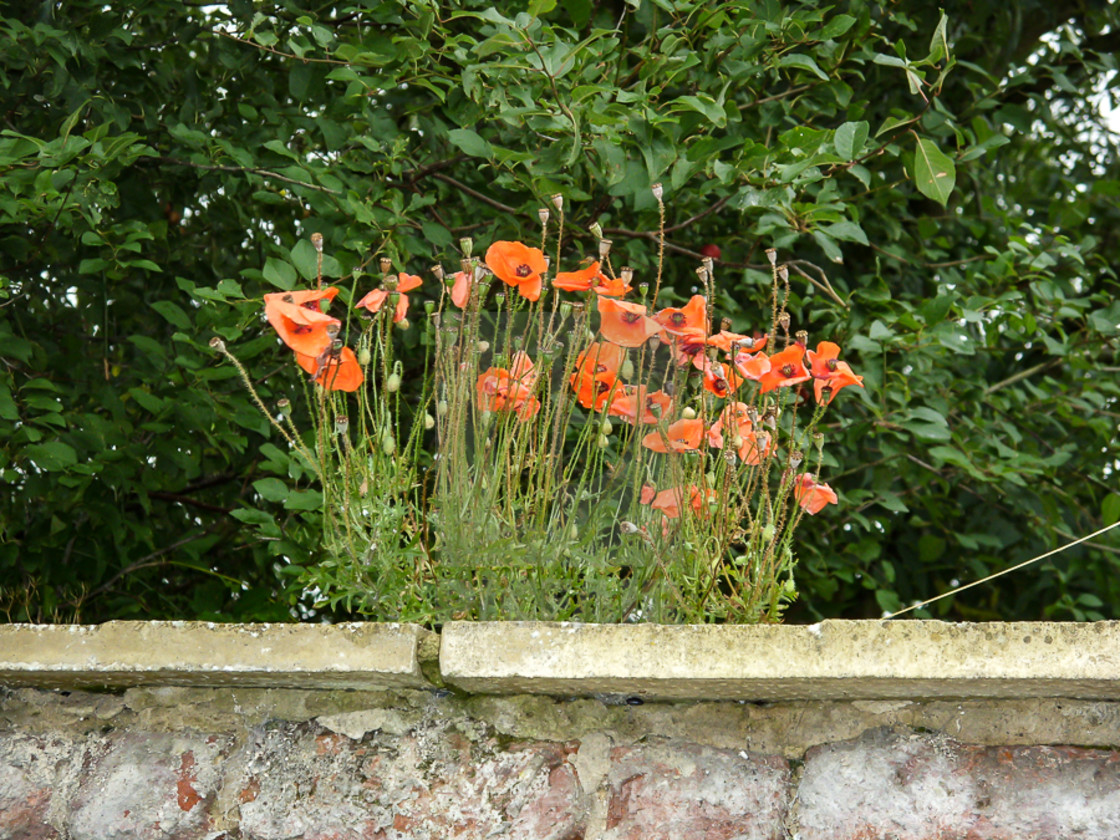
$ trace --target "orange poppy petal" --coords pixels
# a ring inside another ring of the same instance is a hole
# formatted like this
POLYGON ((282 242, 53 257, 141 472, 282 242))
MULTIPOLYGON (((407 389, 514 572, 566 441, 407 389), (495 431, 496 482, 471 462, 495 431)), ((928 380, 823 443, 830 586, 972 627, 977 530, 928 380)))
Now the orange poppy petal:
POLYGON ((624 347, 639 347, 660 330, 660 326, 654 319, 647 317, 645 306, 619 301, 601 296, 598 300, 598 310, 601 316, 600 331, 607 340, 624 347))

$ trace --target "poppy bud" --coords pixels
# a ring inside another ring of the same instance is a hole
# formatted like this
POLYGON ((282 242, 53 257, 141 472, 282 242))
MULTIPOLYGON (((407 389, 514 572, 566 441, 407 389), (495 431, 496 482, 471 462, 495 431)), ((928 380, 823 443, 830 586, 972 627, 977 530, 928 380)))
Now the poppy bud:
POLYGON ((435 425, 435 420, 430 413, 425 413, 424 418, 424 428, 428 430, 432 429, 435 425))
POLYGON ((694 419, 697 415, 696 410, 689 406, 684 408, 683 408, 681 413, 683 418, 688 419, 694 419))
POLYGON ((772 541, 776 533, 775 525, 771 524, 767 524, 761 531, 761 536, 764 542, 768 542, 772 541))
POLYGON ((323 237, 321 233, 316 232, 311 234, 310 239, 311 243, 316 251, 319 253, 323 253, 323 237))
POLYGON ((651 189, 654 196, 657 201, 660 202, 662 201, 663 193, 663 189, 662 184, 659 182, 652 185, 651 189))
POLYGON ((600 431, 602 435, 609 436, 613 430, 613 426, 609 420, 603 420, 600 426, 600 431))
POLYGON ((411 326, 410 321, 406 318, 405 318, 396 323, 396 325, 399 329, 403 331, 407 331, 411 326))
POLYGON ((489 350, 491 345, 488 341, 484 340, 479 340, 476 345, 479 352, 484 353, 489 350))
POLYGON ((594 222, 589 226, 589 230, 596 238, 601 240, 603 237, 603 232, 601 226, 598 222, 594 222))
POLYGON ((387 377, 385 385, 386 392, 393 393, 399 391, 402 383, 402 377, 398 374, 394 372, 387 377))
POLYGON ((635 372, 633 363, 630 359, 626 359, 620 367, 620 373, 623 379, 632 379, 635 372))
POLYGON ((574 540, 578 539, 579 535, 579 529, 577 524, 573 523, 569 525, 568 532, 569 539, 574 540))
POLYGON ((358 362, 361 367, 365 367, 369 365, 371 361, 371 351, 367 346, 363 346, 358 349, 357 358, 358 362))
POLYGON ((608 447, 610 443, 609 439, 605 434, 600 434, 597 440, 597 444, 599 448, 604 449, 608 447))
POLYGON ((449 408, 448 404, 446 400, 442 400, 437 402, 436 409, 437 416, 442 417, 446 416, 448 412, 449 408))

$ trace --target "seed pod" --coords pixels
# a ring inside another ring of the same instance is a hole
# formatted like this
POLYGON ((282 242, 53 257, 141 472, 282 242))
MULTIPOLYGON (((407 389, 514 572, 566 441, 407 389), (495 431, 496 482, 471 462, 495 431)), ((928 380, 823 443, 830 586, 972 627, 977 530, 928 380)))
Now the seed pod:
POLYGON ((321 233, 316 232, 311 234, 310 239, 312 245, 318 253, 323 253, 323 237, 321 233))
POLYGON ((549 220, 550 216, 550 211, 546 208, 543 207, 538 209, 538 217, 542 226, 546 226, 549 220))
POLYGON ((662 199, 663 195, 663 185, 659 182, 652 185, 651 189, 655 198, 659 203, 662 199))
POLYGON ((777 265, 777 250, 774 248, 769 248, 764 251, 772 268, 777 265))

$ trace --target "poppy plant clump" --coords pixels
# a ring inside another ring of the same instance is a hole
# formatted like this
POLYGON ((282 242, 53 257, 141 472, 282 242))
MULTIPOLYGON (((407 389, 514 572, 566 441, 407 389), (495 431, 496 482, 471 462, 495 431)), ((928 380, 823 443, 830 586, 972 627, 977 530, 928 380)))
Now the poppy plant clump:
POLYGON ((540 212, 540 246, 497 238, 479 259, 465 239, 458 272, 434 268, 435 285, 382 261, 380 283, 361 289, 361 270, 348 294, 333 286, 265 295, 265 314, 279 341, 292 349, 312 388, 314 429, 304 434, 269 417, 321 485, 325 560, 304 570, 301 580, 319 603, 388 620, 567 619, 590 621, 776 621, 796 594, 794 532, 805 516, 822 516, 841 499, 820 474, 825 455, 821 419, 842 389, 865 386, 830 339, 809 347, 805 333, 789 333, 789 274, 771 251, 771 322, 739 332, 713 311, 715 275, 711 257, 698 268, 699 288, 667 302, 674 284, 659 250, 656 284, 611 265, 611 243, 600 236, 593 254, 564 253, 559 235, 549 256, 549 222, 555 211, 563 230, 563 200, 540 212), (356 302, 346 319, 330 312, 339 297, 356 302), (416 324, 424 332, 419 342, 402 338, 416 324))

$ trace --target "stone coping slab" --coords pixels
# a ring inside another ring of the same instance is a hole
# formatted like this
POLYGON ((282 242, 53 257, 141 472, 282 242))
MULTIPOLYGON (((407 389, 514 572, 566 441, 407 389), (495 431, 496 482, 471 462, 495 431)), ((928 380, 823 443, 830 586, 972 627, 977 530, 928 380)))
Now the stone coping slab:
POLYGON ((119 687, 145 685, 226 686, 351 689, 432 688, 422 671, 422 656, 434 657, 438 641, 434 634, 416 625, 361 623, 334 624, 225 624, 177 621, 165 622, 115 621, 99 625, 0 625, 0 684, 48 687, 119 687))
POLYGON ((1120 699, 1120 622, 1074 623, 1027 622, 960 624, 931 621, 826 621, 815 625, 711 626, 604 625, 523 622, 479 623, 454 622, 443 627, 440 650, 440 674, 446 684, 470 693, 575 695, 622 699, 773 701, 815 699, 869 699, 1065 697, 1091 699, 1120 699))

